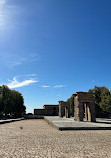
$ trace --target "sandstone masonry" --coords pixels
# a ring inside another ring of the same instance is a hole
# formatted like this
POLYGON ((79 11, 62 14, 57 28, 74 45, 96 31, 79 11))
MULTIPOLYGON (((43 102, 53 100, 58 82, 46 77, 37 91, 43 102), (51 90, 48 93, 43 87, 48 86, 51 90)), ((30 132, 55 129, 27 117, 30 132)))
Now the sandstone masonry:
POLYGON ((74 94, 75 98, 74 96, 74 106, 75 104, 74 113, 74 119, 77 121, 83 121, 85 116, 85 120, 88 121, 94 122, 96 121, 95 116, 95 102, 94 98, 93 93, 85 92, 76 92, 78 93, 74 94))

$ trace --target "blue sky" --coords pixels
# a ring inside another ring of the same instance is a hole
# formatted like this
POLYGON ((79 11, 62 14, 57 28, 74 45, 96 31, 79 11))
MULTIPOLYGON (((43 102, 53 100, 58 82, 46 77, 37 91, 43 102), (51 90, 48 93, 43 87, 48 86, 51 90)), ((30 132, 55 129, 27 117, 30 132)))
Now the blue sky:
POLYGON ((27 112, 33 112, 33 108, 41 108, 45 104, 58 104, 58 100, 66 100, 74 93, 78 91, 87 91, 95 86, 105 86, 111 89, 111 0, 38 0, 0 0, 0 71, 1 75, 0 80, 0 85, 4 84, 8 85, 11 89, 15 89, 23 94, 26 107, 27 107, 27 112))

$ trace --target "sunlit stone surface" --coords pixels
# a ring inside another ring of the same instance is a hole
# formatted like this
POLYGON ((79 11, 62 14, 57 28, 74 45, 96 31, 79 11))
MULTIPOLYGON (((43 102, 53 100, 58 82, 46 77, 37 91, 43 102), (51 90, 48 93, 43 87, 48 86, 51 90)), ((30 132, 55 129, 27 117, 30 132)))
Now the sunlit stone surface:
POLYGON ((25 120, 17 122, 0 125, 0 158, 110 158, 111 156, 111 132, 110 130, 106 130, 102 131, 103 130, 95 131, 97 130, 91 131, 85 131, 80 130, 76 131, 60 131, 54 128, 49 125, 43 120, 25 120))

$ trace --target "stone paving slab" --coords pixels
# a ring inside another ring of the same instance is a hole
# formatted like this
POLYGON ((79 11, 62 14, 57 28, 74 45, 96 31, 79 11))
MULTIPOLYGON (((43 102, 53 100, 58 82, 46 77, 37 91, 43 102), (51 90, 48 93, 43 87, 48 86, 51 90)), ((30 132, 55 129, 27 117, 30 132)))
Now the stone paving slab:
POLYGON ((42 119, 29 119, 27 120, 19 121, 8 124, 7 123, 0 126, 0 158, 111 158, 111 131, 109 130, 77 130, 61 131, 48 125, 48 123, 42 119))
POLYGON ((12 119, 0 120, 0 124, 3 124, 12 122, 24 120, 24 118, 19 118, 15 119, 12 119))
POLYGON ((66 117, 60 118, 57 116, 45 116, 44 119, 50 124, 54 127, 55 127, 59 130, 111 130, 111 119, 99 119, 101 118, 96 119, 96 122, 92 122, 82 121, 78 122, 80 121, 74 121, 74 118, 73 117, 69 118, 64 118, 66 117))

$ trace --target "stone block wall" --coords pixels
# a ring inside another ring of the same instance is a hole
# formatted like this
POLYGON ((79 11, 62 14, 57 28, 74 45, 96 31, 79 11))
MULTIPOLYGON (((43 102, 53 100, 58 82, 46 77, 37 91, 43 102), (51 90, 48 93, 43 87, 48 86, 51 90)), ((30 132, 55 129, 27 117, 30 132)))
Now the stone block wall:
POLYGON ((45 112, 45 116, 58 116, 59 109, 59 105, 44 105, 45 112))
POLYGON ((71 117, 70 116, 70 106, 69 102, 59 101, 59 117, 61 117, 65 116, 67 118, 71 117))
POLYGON ((45 109, 34 109, 34 115, 43 115, 43 117, 45 113, 45 109))
POLYGON ((93 93, 83 92, 76 92, 78 93, 74 94, 75 95, 74 100, 75 109, 74 110, 74 119, 78 121, 82 121, 84 120, 84 116, 85 114, 85 119, 88 121, 94 122, 96 121, 95 116, 95 102, 94 98, 93 93))
POLYGON ((34 115, 38 115, 49 116, 58 116, 59 110, 59 105, 45 105, 44 104, 43 109, 34 109, 34 115))

